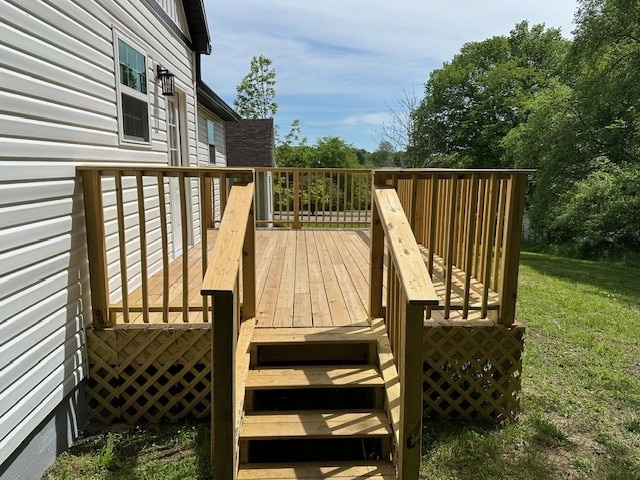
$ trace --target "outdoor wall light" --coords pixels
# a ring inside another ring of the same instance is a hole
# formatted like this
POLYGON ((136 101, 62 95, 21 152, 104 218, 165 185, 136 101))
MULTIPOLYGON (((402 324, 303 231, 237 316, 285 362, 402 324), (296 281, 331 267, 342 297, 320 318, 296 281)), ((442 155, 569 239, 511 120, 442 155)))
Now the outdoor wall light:
POLYGON ((170 73, 168 69, 161 67, 159 64, 157 67, 157 78, 159 78, 161 82, 162 90, 162 94, 166 96, 171 96, 175 95, 175 75, 170 73))

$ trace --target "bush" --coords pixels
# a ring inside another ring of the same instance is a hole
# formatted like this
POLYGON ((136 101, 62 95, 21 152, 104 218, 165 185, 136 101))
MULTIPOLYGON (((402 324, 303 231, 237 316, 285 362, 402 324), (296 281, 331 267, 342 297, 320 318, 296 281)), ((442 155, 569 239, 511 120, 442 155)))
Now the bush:
POLYGON ((640 165, 634 164, 622 166, 603 161, 599 168, 590 173, 585 179, 574 184, 561 198, 549 226, 553 238, 561 243, 571 242, 579 255, 600 256, 604 251, 635 250, 640 249, 640 165))

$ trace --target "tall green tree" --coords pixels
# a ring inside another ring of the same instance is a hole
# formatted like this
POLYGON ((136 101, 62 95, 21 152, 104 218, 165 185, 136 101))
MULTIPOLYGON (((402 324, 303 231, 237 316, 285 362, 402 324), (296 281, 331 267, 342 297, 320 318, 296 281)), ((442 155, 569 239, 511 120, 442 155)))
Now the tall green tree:
POLYGON ((594 155, 603 156, 616 163, 640 161, 640 3, 636 0, 582 0, 576 16, 577 24, 573 46, 569 58, 569 67, 575 71, 575 101, 584 127, 590 134, 594 155))
POLYGON ((452 61, 444 64, 442 68, 433 71, 425 87, 425 96, 416 112, 414 136, 418 155, 430 162, 444 158, 451 166, 480 167, 504 166, 502 140, 510 130, 526 119, 523 108, 526 102, 562 75, 561 67, 568 45, 557 29, 547 29, 542 25, 529 26, 526 21, 515 26, 508 37, 496 36, 483 41, 465 44, 452 61))
POLYGON ((271 59, 262 55, 252 57, 248 74, 242 79, 241 83, 236 86, 237 96, 234 101, 234 105, 241 116, 248 119, 260 119, 273 118, 277 111, 278 105, 275 101, 276 94, 275 90, 276 78, 276 73, 271 59))
POLYGON ((526 103, 526 120, 507 134, 502 143, 507 158, 517 166, 530 166, 538 169, 529 200, 533 228, 545 232, 549 242, 570 244, 582 256, 610 250, 640 249, 640 217, 638 213, 640 202, 640 84, 640 5, 636 0, 582 0, 579 7, 574 41, 568 53, 565 68, 565 83, 557 82, 526 103))

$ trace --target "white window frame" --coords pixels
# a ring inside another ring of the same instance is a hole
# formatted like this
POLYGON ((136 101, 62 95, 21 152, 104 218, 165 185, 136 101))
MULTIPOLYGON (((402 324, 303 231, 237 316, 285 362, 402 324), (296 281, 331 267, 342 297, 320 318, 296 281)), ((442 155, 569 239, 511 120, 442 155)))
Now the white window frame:
POLYGON ((118 120, 118 131, 120 144, 130 147, 134 147, 150 149, 152 145, 151 112, 151 91, 150 84, 151 60, 147 52, 140 42, 132 39, 130 35, 126 35, 114 27, 113 32, 114 63, 115 71, 116 97, 118 120), (120 40, 124 42, 144 56, 145 60, 146 77, 146 95, 121 83, 120 72, 119 43, 120 40), (147 104, 147 124, 148 139, 147 141, 124 137, 124 118, 122 100, 122 93, 147 104))

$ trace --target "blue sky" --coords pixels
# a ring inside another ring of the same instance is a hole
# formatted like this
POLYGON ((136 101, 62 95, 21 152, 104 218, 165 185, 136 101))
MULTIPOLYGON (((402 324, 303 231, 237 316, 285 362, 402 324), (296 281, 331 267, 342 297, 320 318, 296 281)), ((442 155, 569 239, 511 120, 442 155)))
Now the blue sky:
POLYGON ((357 147, 373 151, 377 145, 376 129, 389 118, 389 108, 394 108, 399 95, 414 88, 419 99, 423 96, 423 86, 432 70, 451 58, 465 42, 479 41, 494 35, 506 34, 521 20, 560 28, 566 37, 571 37, 574 13, 577 5, 575 0, 323 0, 236 0, 229 2, 218 0, 205 0, 213 48, 212 55, 203 58, 203 79, 231 106, 236 95, 235 87, 248 71, 251 56, 262 54, 272 59, 276 72, 276 91, 279 108, 275 119, 283 135, 288 132, 292 119, 300 119, 303 134, 312 144, 318 137, 337 135, 357 147))

